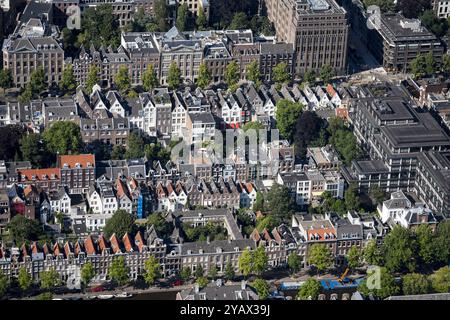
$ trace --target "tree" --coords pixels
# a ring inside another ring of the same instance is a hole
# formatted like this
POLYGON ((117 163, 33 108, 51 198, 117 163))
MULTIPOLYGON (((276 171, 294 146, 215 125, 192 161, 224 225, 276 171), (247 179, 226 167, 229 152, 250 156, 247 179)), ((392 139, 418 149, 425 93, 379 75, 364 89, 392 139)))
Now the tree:
POLYGON ((86 88, 88 93, 91 94, 92 92, 93 87, 100 82, 99 73, 100 75, 100 70, 99 68, 95 66, 91 66, 87 76, 86 84, 86 88))
POLYGON ((344 196, 345 200, 345 203, 347 210, 357 210, 361 207, 361 202, 358 195, 357 185, 353 183, 351 183, 348 188, 345 192, 344 196))
POLYGON ((19 286, 22 291, 26 291, 32 286, 33 282, 33 280, 31 276, 27 271, 25 267, 21 267, 19 270, 18 277, 18 282, 19 286))
POLYGON ((253 257, 252 252, 251 252, 246 248, 241 254, 238 260, 238 267, 240 272, 246 277, 253 271, 253 257))
POLYGON ((75 78, 72 64, 68 64, 64 69, 63 73, 62 78, 59 84, 60 90, 64 91, 65 92, 72 92, 76 90, 77 84, 76 78, 75 78))
MULTIPOLYGON (((367 284, 367 280, 363 280, 358 287, 358 291, 367 296, 371 294, 375 297, 382 299, 386 298, 386 297, 398 294, 400 291, 400 287, 396 284, 394 276, 389 273, 386 268, 382 267, 380 270, 380 281, 379 286, 380 287, 376 286, 369 288, 367 284)), ((375 271, 368 271, 368 276, 373 276, 375 271)))
POLYGON ((263 192, 258 191, 256 195, 256 197, 255 201, 253 205, 253 211, 264 211, 264 197, 262 193, 263 192))
POLYGON ((4 296, 6 293, 9 287, 9 282, 8 277, 1 272, 0 273, 0 298, 4 296))
POLYGON ((206 287, 208 283, 208 279, 206 277, 202 276, 197 278, 196 282, 200 288, 202 288, 206 287))
POLYGON ((225 82, 232 91, 239 81, 240 77, 240 73, 238 63, 234 60, 228 64, 225 70, 224 78, 225 82))
POLYGON ((303 284, 300 288, 300 289, 297 295, 297 299, 302 300, 316 300, 318 297, 321 291, 322 287, 319 281, 313 278, 308 278, 303 284))
POLYGON ((106 47, 112 46, 117 48, 120 44, 120 36, 121 32, 118 15, 114 14, 112 5, 108 4, 104 4, 93 7, 89 7, 83 12, 82 19, 82 38, 78 40, 85 46, 88 47, 92 44, 97 48, 101 46, 106 47))
POLYGON ((115 145, 112 150, 111 155, 111 159, 114 160, 123 160, 127 150, 126 149, 126 148, 120 145, 115 145))
POLYGON ((272 73, 272 77, 273 81, 276 83, 278 90, 284 84, 288 83, 291 79, 291 77, 290 73, 288 69, 288 65, 284 62, 279 62, 275 67, 273 67, 272 73))
POLYGON ((345 126, 342 119, 334 117, 329 121, 329 125, 327 130, 330 136, 329 143, 331 143, 343 158, 346 165, 351 165, 352 160, 359 158, 361 155, 361 151, 359 147, 355 136, 352 131, 345 126))
POLYGON ((225 278, 228 280, 233 280, 235 276, 235 272, 233 267, 230 261, 226 264, 225 271, 225 278))
POLYGON ((168 25, 167 20, 168 12, 167 7, 166 0, 156 0, 154 6, 155 18, 159 31, 163 32, 167 31, 168 25))
POLYGON ((418 255, 421 262, 427 265, 432 265, 435 263, 436 249, 436 245, 432 229, 426 224, 421 224, 415 231, 415 235, 417 240, 418 250, 418 255))
POLYGON ((31 91, 33 95, 34 96, 39 94, 47 88, 47 84, 45 80, 45 73, 43 68, 38 68, 31 73, 30 77, 30 81, 28 84, 30 87, 31 91))
POLYGON ((45 292, 40 294, 35 297, 35 300, 52 300, 53 298, 53 294, 50 292, 45 292))
POLYGON ((218 268, 214 265, 209 269, 208 275, 210 278, 215 279, 217 276, 218 272, 218 268))
POLYGON ((435 245, 435 261, 437 265, 442 266, 447 264, 450 259, 450 242, 447 240, 450 239, 450 220, 446 220, 440 222, 437 228, 435 237, 434 241, 435 245))
POLYGON ((267 200, 268 208, 273 216, 280 218, 290 219, 292 215, 295 211, 295 203, 293 199, 289 193, 288 187, 278 184, 279 183, 274 183, 271 188, 267 195, 267 200))
POLYGON ((378 205, 379 204, 383 202, 386 198, 386 194, 379 186, 375 186, 370 188, 370 196, 373 200, 374 204, 378 205))
POLYGON ((128 147, 125 154, 125 158, 128 159, 135 159, 142 158, 144 155, 144 140, 142 136, 138 133, 134 132, 131 132, 128 138, 128 143, 127 147, 128 147))
POLYGON ((316 74, 315 74, 314 70, 307 70, 303 76, 303 80, 308 83, 311 84, 315 83, 316 78, 316 74))
POLYGON ((123 237, 127 233, 132 233, 134 225, 134 217, 123 209, 119 209, 114 213, 112 217, 108 219, 104 228, 103 231, 106 237, 111 237, 114 233, 119 238, 123 237))
POLYGON ((441 37, 445 35, 448 29, 448 22, 444 19, 440 19, 436 16, 435 12, 431 9, 423 12, 423 13, 420 17, 421 21, 424 26, 438 37, 441 37))
POLYGON ((197 84, 200 88, 205 89, 210 84, 211 80, 211 75, 205 63, 201 63, 199 69, 199 75, 197 80, 197 84))
POLYGON ((310 265, 314 265, 317 269, 320 273, 321 272, 329 268, 333 265, 333 258, 332 254, 330 250, 326 245, 320 244, 313 244, 310 248, 309 257, 308 261, 310 265))
POLYGON ((367 7, 375 5, 379 7, 382 13, 394 10, 395 4, 393 0, 362 0, 367 9, 367 7))
POLYGON ((298 254, 294 252, 293 252, 289 254, 287 261, 289 267, 294 273, 299 271, 301 267, 301 260, 298 254))
POLYGON ((396 225, 390 233, 385 238, 382 247, 382 252, 387 270, 391 272, 401 272, 406 271, 413 272, 416 267, 416 261, 417 243, 411 231, 398 225, 396 225))
POLYGON ((8 224, 7 228, 12 239, 14 241, 18 244, 22 243, 26 240, 34 241, 38 239, 39 235, 42 234, 42 230, 40 229, 39 224, 36 220, 29 219, 24 216, 19 214, 14 216, 8 224))
POLYGON ((196 270, 195 268, 194 274, 195 278, 203 277, 205 272, 204 271, 203 266, 201 265, 197 265, 196 270))
POLYGON ((365 262, 371 265, 379 265, 382 261, 382 257, 381 252, 377 245, 377 243, 375 239, 371 239, 366 245, 363 251, 363 255, 365 262))
POLYGON ((258 278, 252 283, 252 285, 255 289, 259 297, 259 300, 263 300, 267 299, 270 295, 270 286, 268 282, 262 279, 258 278))
POLYGON ((41 272, 40 277, 41 282, 40 287, 43 289, 51 289, 59 285, 60 285, 61 281, 60 276, 56 270, 55 269, 51 269, 46 271, 41 272))
POLYGON ((206 29, 207 25, 207 19, 205 14, 203 10, 199 10, 199 13, 196 19, 196 21, 197 29, 201 31, 206 29))
POLYGON ((443 57, 442 70, 444 73, 449 74, 450 72, 450 54, 445 54, 443 57))
POLYGON ((320 77, 324 83, 324 84, 328 84, 333 76, 334 76, 334 72, 332 67, 328 64, 327 64, 323 66, 322 67, 319 74, 320 77))
POLYGON ((81 280, 84 285, 88 285, 95 275, 95 271, 93 266, 91 262, 88 262, 84 264, 81 269, 81 280))
POLYGON ((446 293, 450 292, 450 266, 445 266, 436 271, 431 277, 432 286, 435 291, 438 292, 442 293, 446 293))
POLYGON ((147 69, 143 74, 142 76, 143 88, 148 92, 155 88, 158 84, 157 74, 156 73, 152 64, 149 64, 147 69))
POLYGON ((265 251, 265 247, 263 246, 259 246, 256 250, 253 255, 253 269, 256 274, 261 274, 265 271, 267 270, 268 264, 268 259, 267 255, 265 251))
POLYGON ((76 154, 80 153, 83 149, 83 140, 81 135, 80 128, 76 123, 69 121, 58 121, 44 131, 43 137, 46 147, 48 151, 54 154, 59 154, 63 155, 70 154, 76 154))
POLYGON ((20 147, 22 154, 22 159, 26 161, 30 161, 34 167, 42 167, 48 156, 42 139, 41 135, 36 133, 32 133, 22 137, 20 140, 20 147))
POLYGON ((410 64, 411 70, 411 71, 417 79, 418 78, 424 77, 426 75, 427 71, 426 59, 424 55, 420 54, 419 53, 416 58, 412 60, 410 64))
POLYGON ((153 256, 151 256, 145 263, 144 270, 145 268, 144 280, 145 278, 146 283, 150 284, 154 284, 155 280, 161 277, 161 266, 158 260, 153 256))
POLYGON ((361 252, 359 248, 355 246, 352 246, 349 250, 347 254, 347 263, 349 268, 351 269, 355 269, 361 266, 361 252))
POLYGON ((277 127, 280 132, 282 136, 292 142, 295 132, 295 128, 298 120, 302 112, 303 107, 301 103, 295 102, 286 99, 282 99, 277 102, 276 107, 276 119, 277 127))
POLYGON ((178 7, 177 12, 176 26, 179 31, 182 32, 186 30, 187 26, 188 11, 188 7, 187 4, 183 4, 178 7))
POLYGON ((31 100, 33 99, 33 93, 30 86, 28 84, 25 89, 21 94, 19 97, 19 102, 23 103, 27 103, 31 100))
POLYGON ((111 280, 115 281, 118 285, 122 285, 126 284, 129 280, 129 268, 130 267, 126 266, 125 259, 122 255, 112 261, 108 271, 108 275, 111 280))
POLYGON ((0 69, 0 88, 4 89, 3 90, 4 93, 6 91, 4 90, 11 88, 13 85, 13 80, 11 72, 9 69, 0 69))
POLYGON ((411 273, 404 276, 402 280, 402 284, 403 294, 408 295, 412 295, 425 294, 429 293, 430 284, 429 281, 425 275, 423 275, 415 273, 411 273))
POLYGON ((173 229, 170 224, 166 222, 166 221, 161 213, 156 212, 151 214, 147 217, 147 225, 153 225, 154 228, 158 235, 165 237, 169 236, 173 230, 173 229))
POLYGON ((167 78, 167 81, 169 88, 173 89, 177 89, 180 86, 181 82, 181 74, 179 69, 175 61, 173 61, 170 65, 167 78))
POLYGON ((118 89, 122 94, 125 94, 131 87, 131 82, 127 66, 123 65, 121 65, 114 79, 114 82, 118 89))
POLYGON ((252 81, 258 89, 260 87, 261 83, 261 77, 258 60, 254 60, 247 66, 246 75, 247 80, 252 81))
POLYGON ((191 276, 191 268, 187 267, 183 267, 183 268, 180 272, 180 276, 183 281, 187 281, 191 276))
POLYGON ((295 152, 297 156, 303 157, 306 155, 307 149, 311 144, 313 140, 314 142, 319 136, 319 134, 323 125, 323 121, 315 112, 305 111, 300 114, 300 115, 296 120, 294 131, 293 139, 295 146, 295 152))
POLYGON ((234 15, 230 25, 229 25, 228 29, 233 30, 243 29, 247 29, 249 26, 249 22, 247 15, 243 12, 236 12, 234 15))
POLYGON ((430 52, 425 55, 425 70, 427 75, 433 75, 437 70, 437 64, 435 60, 432 52, 430 52))

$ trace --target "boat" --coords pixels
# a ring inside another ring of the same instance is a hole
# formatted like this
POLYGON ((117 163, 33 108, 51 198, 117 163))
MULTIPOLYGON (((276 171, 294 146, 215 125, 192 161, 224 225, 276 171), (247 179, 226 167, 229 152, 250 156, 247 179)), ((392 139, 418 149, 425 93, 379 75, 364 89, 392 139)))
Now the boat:
POLYGON ((98 298, 103 300, 110 299, 114 298, 114 295, 110 294, 101 294, 103 295, 98 295, 98 298))
POLYGON ((97 296, 93 295, 88 295, 90 296, 86 296, 85 299, 88 300, 92 300, 97 299, 97 296))
POLYGON ((127 298, 132 297, 132 294, 127 292, 124 292, 114 295, 115 298, 127 298))
POLYGON ((51 300, 64 300, 61 298, 54 298, 51 300))

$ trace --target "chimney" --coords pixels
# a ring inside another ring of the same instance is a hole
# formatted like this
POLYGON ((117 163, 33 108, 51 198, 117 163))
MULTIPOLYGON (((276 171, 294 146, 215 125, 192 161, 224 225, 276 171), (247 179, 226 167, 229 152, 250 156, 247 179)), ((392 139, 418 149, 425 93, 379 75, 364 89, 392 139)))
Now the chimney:
POLYGON ((243 280, 241 282, 241 290, 246 290, 246 282, 247 281, 243 280))

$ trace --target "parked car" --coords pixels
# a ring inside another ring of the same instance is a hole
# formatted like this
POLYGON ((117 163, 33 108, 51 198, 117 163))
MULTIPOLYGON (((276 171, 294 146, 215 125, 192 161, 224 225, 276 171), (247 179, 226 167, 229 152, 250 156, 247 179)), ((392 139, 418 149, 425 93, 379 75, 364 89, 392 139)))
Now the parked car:
POLYGON ((172 285, 173 287, 178 286, 179 286, 183 285, 183 281, 179 279, 177 280, 172 283, 172 285))
POLYGON ((91 290, 91 292, 100 292, 104 291, 104 289, 103 285, 98 285, 100 286, 93 287, 91 290))

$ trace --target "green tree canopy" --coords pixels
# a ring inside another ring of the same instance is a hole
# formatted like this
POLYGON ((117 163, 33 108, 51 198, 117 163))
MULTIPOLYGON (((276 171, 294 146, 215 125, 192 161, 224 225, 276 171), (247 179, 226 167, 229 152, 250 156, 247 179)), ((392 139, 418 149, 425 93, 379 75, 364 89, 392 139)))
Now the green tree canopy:
POLYGON ((447 293, 450 292, 450 266, 445 266, 436 271, 431 277, 432 285, 433 289, 437 292, 443 293, 447 293))
POLYGON ((329 84, 331 79, 334 75, 334 71, 332 67, 328 64, 327 64, 323 66, 322 67, 319 74, 320 77, 324 83, 325 84, 329 84))
POLYGON ((270 295, 270 287, 269 283, 266 280, 258 278, 253 281, 252 285, 255 289, 259 297, 259 300, 263 300, 267 299, 270 295))
POLYGON ((74 92, 77 87, 77 82, 75 76, 74 77, 74 72, 72 64, 68 64, 64 69, 63 73, 62 78, 59 84, 60 90, 70 93, 74 92))
POLYGON ((22 154, 22 159, 25 161, 30 161, 34 167, 38 167, 39 168, 43 166, 48 158, 47 152, 42 138, 40 134, 35 133, 31 133, 22 137, 20 140, 20 146, 22 154))
POLYGON ((288 69, 288 65, 284 62, 279 62, 272 70, 272 79, 276 84, 278 89, 284 84, 288 83, 291 79, 291 77, 290 73, 288 69))
MULTIPOLYGON (((368 285, 367 280, 363 280, 361 284, 358 287, 358 291, 360 291, 363 295, 368 296, 371 294, 375 297, 380 298, 378 299, 383 299, 389 296, 396 295, 400 292, 400 287, 396 284, 394 276, 389 273, 386 268, 380 268, 380 276, 379 280, 380 280, 379 286, 375 285, 368 285)), ((368 276, 374 276, 374 270, 368 272, 368 276)))
POLYGON ((45 73, 43 68, 38 68, 31 73, 30 77, 30 81, 28 84, 34 96, 39 94, 47 88, 48 86, 45 79, 45 73))
POLYGON ((247 16, 244 12, 236 12, 234 15, 230 25, 229 25, 228 29, 233 30, 243 29, 247 29, 249 26, 249 20, 247 16))
POLYGON ((19 286, 22 291, 26 291, 32 286, 33 282, 33 280, 31 276, 27 271, 25 267, 21 267, 19 270, 18 278, 18 282, 19 286))
POLYGON ((241 254, 241 255, 238 260, 238 267, 240 272, 246 277, 253 271, 253 254, 246 248, 241 254))
POLYGON ((46 271, 41 272, 40 277, 41 283, 40 285, 42 289, 51 289, 61 284, 61 279, 59 274, 58 273, 55 269, 51 269, 46 271))
POLYGON ((322 288, 322 287, 319 281, 313 278, 308 278, 303 284, 300 288, 300 289, 297 295, 297 299, 302 300, 316 300, 321 292, 322 288))
POLYGON ((321 272, 332 267, 334 259, 330 250, 326 245, 320 244, 313 244, 310 248, 308 263, 315 266, 319 272, 321 272))
POLYGON ((42 230, 39 225, 38 221, 29 219, 22 215, 15 215, 8 224, 7 227, 12 240, 16 242, 17 246, 27 240, 33 241, 38 240, 38 236, 42 234, 42 230))
POLYGON ((90 262, 88 262, 84 264, 81 269, 81 280, 84 285, 88 285, 95 275, 95 271, 92 263, 90 262))
POLYGON ((143 74, 142 76, 143 88, 148 92, 155 88, 158 84, 158 80, 156 72, 153 65, 149 64, 147 69, 143 74))
POLYGON ((180 70, 177 65, 175 61, 172 61, 172 62, 170 65, 167 78, 167 81, 169 88, 173 89, 177 89, 180 86, 181 82, 181 75, 180 70))
POLYGON ((373 5, 379 6, 382 13, 386 12, 391 11, 395 8, 395 4, 393 0, 363 0, 363 2, 366 8, 373 5))
POLYGON ((13 80, 11 72, 9 69, 0 69, 0 88, 2 88, 4 92, 7 89, 11 88, 13 85, 13 80))
POLYGON ((6 293, 9 287, 9 281, 7 276, 2 273, 4 272, 0 272, 0 298, 4 296, 6 293))
POLYGON ((289 254, 287 261, 289 268, 294 272, 296 272, 300 270, 301 266, 301 260, 298 254, 294 252, 293 252, 289 254))
POLYGON ((117 48, 120 44, 120 36, 121 32, 120 28, 118 15, 114 14, 112 4, 102 4, 97 6, 89 7, 83 12, 82 19, 82 28, 81 39, 79 36, 79 40, 85 47, 89 47, 92 43, 97 49, 101 46, 107 47, 111 46, 117 48))
POLYGON ((203 266, 201 265, 197 265, 196 270, 195 268, 194 274, 195 278, 199 278, 204 276, 205 272, 203 266))
POLYGON ((204 89, 208 87, 208 86, 211 82, 211 75, 205 63, 201 63, 199 69, 199 75, 197 80, 197 84, 200 88, 204 89))
POLYGON ((418 250, 418 255, 421 262, 427 265, 433 265, 436 260, 436 244, 433 232, 429 226, 425 224, 421 224, 415 231, 415 235, 417 240, 418 250))
POLYGON ((437 227, 436 233, 434 241, 435 245, 435 261, 437 265, 442 266, 446 265, 450 259, 450 241, 447 239, 450 239, 450 223, 449 219, 444 221, 441 221, 437 227))
POLYGON ((256 211, 264 211, 264 194, 263 196, 262 192, 258 191, 256 195, 256 197, 255 201, 253 205, 253 210, 256 211))
POLYGON ((239 81, 240 77, 240 72, 239 67, 236 61, 234 60, 228 64, 225 70, 224 78, 225 82, 232 91, 239 81))
POLYGON ((134 225, 134 217, 124 210, 120 209, 114 213, 112 217, 108 219, 104 228, 103 231, 106 237, 111 237, 114 233, 119 238, 123 237, 127 233, 133 233, 134 225))
POLYGON ((382 260, 382 255, 380 249, 379 247, 378 249, 377 243, 375 239, 373 239, 368 242, 364 248, 363 253, 363 255, 365 262, 371 265, 377 265, 381 264, 382 260))
POLYGON ((144 155, 144 140, 140 133, 135 132, 131 132, 128 138, 127 150, 125 154, 125 158, 128 159, 135 159, 142 158, 144 155))
POLYGON ((144 265, 145 272, 144 277, 145 281, 149 284, 153 284, 157 279, 161 277, 161 266, 158 260, 153 256, 152 256, 147 260, 145 262, 145 267, 144 265))
POLYGON ((353 210, 357 211, 360 207, 361 206, 361 202, 358 195, 357 185, 353 183, 351 183, 348 188, 345 192, 344 196, 345 200, 345 203, 347 210, 353 210))
POLYGON ((188 14, 189 12, 187 4, 183 4, 178 7, 177 12, 176 26, 179 31, 181 32, 186 31, 187 27, 188 18, 188 14))
POLYGON ((89 94, 93 93, 92 92, 93 87, 97 84, 99 84, 100 80, 99 73, 100 75, 100 70, 99 68, 95 66, 91 66, 87 76, 86 85, 86 89, 89 94))
POLYGON ((129 90, 131 89, 131 80, 129 76, 129 72, 127 66, 123 65, 122 64, 119 68, 117 73, 114 78, 114 82, 118 89, 122 94, 124 94, 129 90))
POLYGON ((267 195, 267 201, 268 207, 271 212, 273 216, 286 219, 290 219, 292 215, 295 211, 295 203, 293 199, 289 193, 288 187, 278 184, 279 183, 274 183, 269 191, 267 195))
POLYGON ((126 265, 125 258, 122 256, 119 257, 114 259, 111 264, 108 271, 108 275, 111 280, 116 282, 118 285, 122 285, 126 284, 129 280, 129 267, 126 265))
POLYGON ((166 237, 171 236, 170 235, 173 230, 173 229, 169 223, 168 224, 161 213, 156 212, 149 215, 148 214, 147 221, 147 225, 153 225, 157 234, 163 237, 166 237))
POLYGON ((208 279, 206 277, 202 276, 201 276, 196 279, 196 282, 200 288, 202 288, 206 287, 208 283, 208 279))
POLYGON ((349 250, 347 254, 347 259, 348 267, 353 270, 361 266, 361 262, 362 258, 361 251, 357 246, 352 246, 349 250))
POLYGON ((191 276, 191 268, 187 267, 183 267, 181 271, 180 272, 180 276, 183 281, 187 281, 191 276))
POLYGON ((411 273, 404 276, 402 280, 402 284, 403 294, 408 295, 412 295, 425 294, 429 293, 430 288, 430 284, 428 278, 424 275, 419 274, 415 273, 411 273))
POLYGON ((292 141, 295 134, 296 126, 298 120, 302 112, 303 107, 301 103, 297 103, 286 99, 282 99, 277 102, 276 107, 276 119, 277 127, 281 135, 290 141, 292 141))
POLYGON ((255 85, 258 89, 259 88, 262 82, 261 81, 261 77, 258 60, 254 60, 247 66, 246 75, 247 80, 252 81, 255 85))
POLYGON ((168 16, 168 12, 166 0, 155 0, 154 6, 155 18, 159 31, 163 32, 168 30, 168 24, 167 20, 168 16))
POLYGON ((199 10, 199 13, 196 19, 196 25, 198 30, 202 31, 206 29, 208 24, 208 22, 205 14, 203 10, 199 10))
POLYGON ((293 133, 293 139, 295 146, 295 151, 296 155, 301 157, 305 157, 307 150, 307 148, 311 146, 312 142, 318 139, 322 128, 324 125, 323 121, 315 112, 305 111, 300 114, 300 115, 296 120, 293 133))
POLYGON ((265 251, 265 247, 263 246, 259 246, 253 254, 253 269, 256 274, 261 274, 268 269, 268 257, 265 251))
POLYGON ((232 262, 228 262, 226 265, 225 269, 225 273, 224 274, 226 279, 229 280, 233 280, 235 276, 235 273, 234 268, 231 263, 232 262))
POLYGON ((48 151, 54 154, 66 155, 69 154, 77 154, 82 151, 84 146, 79 126, 73 122, 69 121, 58 121, 60 122, 55 122, 52 126, 46 129, 43 134, 43 138, 48 151))
POLYGON ((307 70, 303 76, 303 80, 308 83, 310 84, 314 84, 316 80, 316 75, 314 70, 307 70))
POLYGON ((413 272, 417 266, 416 261, 417 243, 415 238, 411 231, 398 225, 396 225, 390 233, 385 238, 382 247, 382 251, 385 262, 385 267, 391 272, 401 272, 406 271, 413 272))
POLYGON ((208 274, 208 275, 211 279, 215 279, 217 276, 218 272, 218 268, 214 265, 209 269, 208 274))

